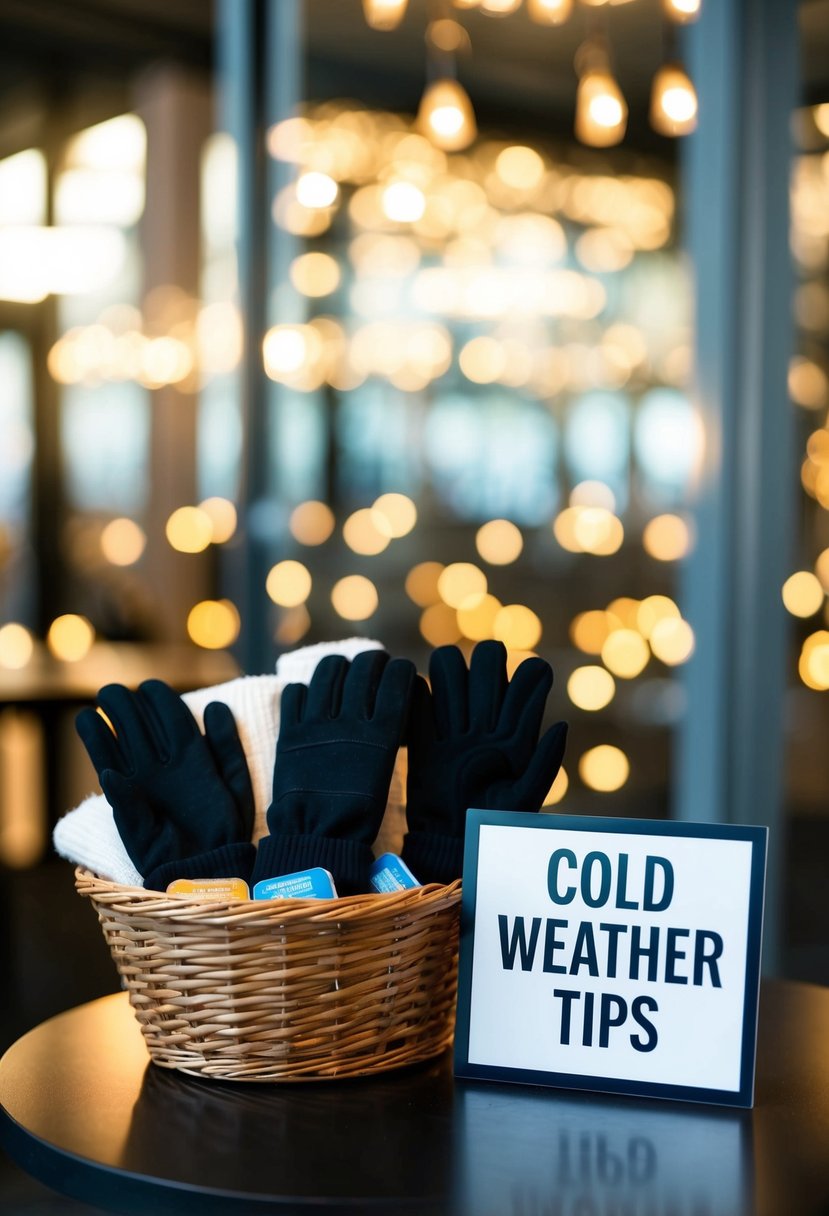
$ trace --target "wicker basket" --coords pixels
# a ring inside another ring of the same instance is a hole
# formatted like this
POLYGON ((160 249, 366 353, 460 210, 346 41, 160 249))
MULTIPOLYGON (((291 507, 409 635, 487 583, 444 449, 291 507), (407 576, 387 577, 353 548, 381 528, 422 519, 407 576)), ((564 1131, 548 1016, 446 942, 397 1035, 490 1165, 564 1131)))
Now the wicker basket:
POLYGON ((155 1064, 197 1076, 242 1081, 303 1081, 369 1075, 440 1055, 452 1040, 455 1009, 460 882, 447 886, 432 885, 392 894, 348 897, 332 901, 201 901, 191 896, 170 896, 115 883, 78 868, 75 873, 76 889, 92 902, 155 1064))

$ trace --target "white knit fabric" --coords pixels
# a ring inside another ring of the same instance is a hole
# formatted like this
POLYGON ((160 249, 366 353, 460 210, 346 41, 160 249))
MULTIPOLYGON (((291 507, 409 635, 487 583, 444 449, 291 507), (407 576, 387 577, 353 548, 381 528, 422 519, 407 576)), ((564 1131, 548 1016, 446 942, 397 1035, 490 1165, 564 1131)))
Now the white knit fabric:
MULTIPOLYGON (((183 698, 202 728, 204 708, 212 701, 223 701, 232 709, 246 755, 254 793, 256 811, 253 838, 254 842, 267 833, 266 813, 271 799, 274 756, 279 723, 279 706, 282 689, 289 683, 308 683, 319 660, 329 654, 342 654, 350 659, 363 650, 383 648, 379 642, 353 637, 340 642, 305 647, 279 657, 275 675, 241 677, 220 685, 187 693, 183 698)), ((53 832, 55 850, 65 858, 115 882, 140 886, 144 881, 127 854, 116 827, 111 808, 102 794, 93 794, 59 820, 53 832)), ((386 815, 376 851, 399 851, 403 841, 405 768, 401 768, 402 756, 398 755, 386 815)))

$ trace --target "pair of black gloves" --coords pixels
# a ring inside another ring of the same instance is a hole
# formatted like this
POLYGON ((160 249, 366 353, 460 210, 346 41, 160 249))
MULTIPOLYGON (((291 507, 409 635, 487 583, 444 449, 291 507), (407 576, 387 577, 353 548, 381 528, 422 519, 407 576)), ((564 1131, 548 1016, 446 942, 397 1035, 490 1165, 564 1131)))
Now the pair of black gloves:
POLYGON ((408 660, 392 659, 383 651, 364 651, 352 661, 329 655, 319 663, 308 686, 293 683, 283 690, 267 836, 253 846, 254 798, 245 756, 231 710, 219 701, 206 706, 203 735, 184 701, 160 680, 145 681, 135 693, 120 685, 107 685, 97 696, 99 711, 85 708, 77 717, 77 729, 97 772, 127 852, 149 888, 163 891, 175 878, 240 877, 252 883, 316 866, 330 870, 340 896, 367 892, 373 844, 382 823, 398 747, 408 743, 407 824, 402 856, 419 881, 447 883, 461 876, 466 812, 469 807, 538 811, 562 763, 567 725, 559 722, 539 738, 546 700, 554 678, 549 664, 536 657, 523 662, 509 682, 503 644, 490 641, 475 647, 469 669, 456 646, 434 650, 430 665, 431 689, 408 660))

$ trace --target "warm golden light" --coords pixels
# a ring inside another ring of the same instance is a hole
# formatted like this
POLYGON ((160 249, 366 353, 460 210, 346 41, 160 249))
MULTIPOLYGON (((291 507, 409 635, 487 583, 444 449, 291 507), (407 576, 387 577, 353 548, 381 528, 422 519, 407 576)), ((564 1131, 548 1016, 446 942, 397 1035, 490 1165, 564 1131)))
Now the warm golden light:
POLYGON ((553 806, 561 802, 566 794, 569 784, 568 776, 565 769, 561 767, 543 803, 544 808, 553 806))
POLYGON ((49 628, 46 639, 50 652, 59 660, 70 662, 79 661, 87 655, 95 639, 95 631, 88 619, 83 616, 75 614, 65 614, 55 619, 49 628))
POLYGON ((129 518, 122 517, 111 520, 103 529, 100 538, 100 545, 103 556, 111 564, 124 567, 131 565, 138 561, 143 554, 146 544, 146 535, 140 526, 129 518))
POLYGON ((469 146, 477 136, 476 120, 470 99, 458 81, 450 78, 444 78, 433 82, 427 87, 421 100, 417 118, 417 127, 437 147, 445 151, 460 151, 469 146))
POLYGON ((791 399, 798 405, 807 409, 823 409, 829 402, 829 379, 823 369, 811 360, 798 356, 790 361, 788 376, 788 388, 791 399))
POLYGON ((829 548, 822 550, 815 563, 815 572, 825 592, 829 593, 829 548))
POLYGON ((801 652, 798 668, 801 678, 806 685, 812 689, 821 691, 829 689, 829 632, 822 629, 809 636, 804 642, 801 652))
POLYGON ((25 667, 31 659, 34 648, 33 639, 29 630, 21 624, 15 622, 11 622, 0 627, 0 667, 11 670, 19 670, 25 667))
POLYGON ((388 547, 390 536, 379 530, 376 524, 373 512, 370 508, 362 508, 352 513, 346 520, 343 526, 343 537, 347 546, 354 552, 366 556, 377 555, 388 547))
POLYGON ((239 635, 240 625, 239 612, 230 600, 206 600, 198 603, 190 610, 187 620, 187 632, 192 641, 202 648, 214 650, 223 649, 233 644, 239 635))
POLYGON ((528 12, 531 19, 540 24, 555 25, 563 24, 570 16, 573 6, 573 0, 528 0, 528 12))
POLYGON ((581 550, 596 556, 608 556, 618 551, 623 542, 624 536, 623 526, 620 519, 604 508, 600 507, 579 508, 573 526, 573 535, 581 550))
POLYGON ((475 540, 477 550, 482 559, 493 565, 507 565, 517 560, 523 549, 523 537, 519 528, 507 519, 495 519, 487 522, 478 529, 475 540))
POLYGON ((510 650, 534 650, 542 635, 542 625, 538 615, 528 607, 520 604, 511 604, 501 608, 496 615, 493 627, 493 636, 504 643, 510 650))
POLYGON ((674 666, 681 664, 688 660, 693 653, 695 642, 693 631, 687 621, 672 617, 663 617, 654 626, 649 638, 650 647, 655 657, 667 665, 674 666))
POLYGON ((305 604, 301 604, 287 609, 280 614, 280 619, 274 634, 276 640, 284 645, 294 645, 304 637, 311 625, 311 617, 305 604))
POLYGON ((434 647, 453 644, 459 641, 461 636, 456 613, 452 608, 443 603, 438 603, 427 606, 421 615, 419 625, 420 633, 429 644, 434 647))
POLYGON ((452 608, 457 609, 465 605, 465 601, 474 596, 483 596, 487 591, 487 576, 477 567, 470 563, 451 563, 444 568, 438 579, 438 592, 443 602, 452 608))
POLYGON ((672 514, 664 514, 650 519, 643 532, 643 547, 650 556, 659 561, 666 562, 680 560, 686 556, 690 548, 691 536, 688 524, 682 517, 672 514))
POLYGON ((815 614, 823 604, 824 596, 824 589, 819 578, 814 574, 808 571, 798 571, 789 577, 784 584, 782 590, 782 597, 785 607, 792 615, 802 618, 807 618, 815 614))
POLYGON ((517 11, 521 4, 521 0, 477 0, 481 11, 494 16, 505 16, 517 11))
POLYGON ((339 188, 335 180, 325 173, 312 171, 301 174, 296 183, 296 198, 300 205, 310 210, 324 209, 333 205, 338 197, 339 188))
POLYGON ((494 638, 496 618, 502 607, 501 601, 488 593, 482 596, 472 595, 457 611, 457 625, 462 635, 471 640, 477 641, 494 638))
POLYGON ((608 705, 615 695, 616 687, 612 675, 602 667, 592 665, 576 668, 570 675, 567 685, 567 693, 574 705, 586 711, 594 712, 602 709, 608 705))
POLYGON ((570 630, 570 638, 574 645, 585 654, 599 655, 606 640, 612 630, 612 619, 607 612, 600 610, 591 610, 578 614, 571 623, 570 630))
POLYGON ((299 372, 316 352, 315 347, 321 347, 321 341, 318 334, 310 326, 281 324, 271 328, 266 334, 263 340, 263 355, 266 374, 272 379, 279 380, 299 372))
POLYGON ((700 13, 702 0, 662 0, 663 11, 669 18, 678 23, 688 23, 696 20, 700 13))
POLYGON ((405 591, 409 598, 419 607, 427 607, 438 602, 440 598, 438 587, 438 580, 444 569, 443 564, 435 561, 425 561, 416 565, 408 572, 405 582, 405 591))
POLYGON ((590 146, 605 147, 619 143, 625 135, 628 111, 626 103, 617 83, 609 71, 588 71, 580 79, 577 92, 575 130, 576 137, 583 143, 590 146))
POLYGON ((331 592, 331 602, 338 615, 348 621, 362 621, 373 615, 377 608, 379 599, 375 585, 368 578, 358 575, 350 575, 342 578, 336 582, 331 592))
POLYGON ((391 183, 383 190, 381 202, 383 212, 389 220, 399 223, 412 223, 421 218, 425 209, 425 198, 423 192, 414 183, 407 181, 397 181, 391 183))
POLYGON ((405 15, 408 0, 363 0, 363 10, 366 21, 372 28, 383 31, 393 30, 399 25, 405 15))
POLYGON ((680 619, 681 613, 676 603, 667 596, 659 595, 653 595, 647 597, 640 602, 636 614, 636 628, 645 639, 649 639, 657 624, 664 619, 680 619))
POLYGON ((412 531, 417 521, 417 509, 412 499, 403 494, 390 492, 377 497, 371 509, 372 519, 375 527, 381 534, 394 539, 401 538, 412 531))
POLYGON ((496 175, 507 185, 517 190, 531 190, 538 186, 543 179, 545 170, 543 158, 532 148, 518 145, 505 148, 498 154, 495 164, 496 175))
POLYGON ((813 119, 818 130, 824 136, 829 137, 829 103, 823 103, 814 106, 812 111, 813 119))
POLYGON ((184 506, 174 511, 167 520, 165 530, 168 541, 172 548, 182 553, 197 553, 207 548, 213 537, 213 525, 207 512, 196 506, 184 506))
POLYGON ((569 505, 576 506, 602 508, 606 511, 611 513, 615 510, 616 502, 615 496, 611 488, 603 482, 596 480, 585 480, 575 485, 569 496, 569 505))
POLYGON ((639 633, 628 628, 611 631, 602 647, 601 656, 605 665, 614 675, 624 679, 632 679, 639 675, 646 666, 650 656, 648 645, 639 633))
POLYGON ((299 256, 291 263, 290 272, 291 281, 296 289, 304 295, 313 298, 323 297, 334 292, 341 282, 341 271, 338 262, 331 256, 321 252, 313 251, 299 256))
POLYGON ((628 779, 630 768, 628 758, 621 749, 610 745, 600 745, 590 749, 582 755, 579 761, 579 774, 584 784, 590 788, 600 792, 612 792, 622 787, 628 779))
POLYGON ((289 529, 296 540, 303 545, 314 546, 323 544, 331 535, 335 526, 335 517, 329 506, 323 502, 315 500, 309 500, 297 505, 291 513, 289 521, 289 529))
POLYGON ((229 500, 222 497, 214 496, 203 500, 198 507, 209 517, 212 529, 212 543, 217 544, 225 543, 232 538, 236 530, 237 524, 237 513, 235 505, 229 500))
POLYGON ((650 107, 650 121, 655 130, 666 136, 682 136, 696 129, 698 105, 695 89, 690 79, 681 67, 675 64, 664 64, 657 72, 652 85, 650 107))
POLYGON ((503 373, 506 367, 506 354, 503 344, 493 337, 486 335, 480 335, 467 342, 459 353, 459 363, 462 373, 471 381, 482 384, 495 382, 503 373))
POLYGON ((288 558, 274 565, 269 572, 266 581, 266 591, 270 599, 279 606, 291 608, 298 606, 307 600, 311 592, 312 582, 310 573, 303 563, 288 558))

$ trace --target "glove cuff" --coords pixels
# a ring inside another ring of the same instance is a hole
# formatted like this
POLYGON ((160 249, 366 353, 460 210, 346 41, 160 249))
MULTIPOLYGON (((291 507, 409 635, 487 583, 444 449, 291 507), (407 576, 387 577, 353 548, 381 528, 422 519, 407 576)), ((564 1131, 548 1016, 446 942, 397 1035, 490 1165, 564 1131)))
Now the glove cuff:
POLYGON ((369 869, 373 861, 373 854, 370 846, 358 840, 310 835, 286 835, 277 833, 262 838, 258 844, 252 883, 318 866, 330 871, 339 896, 367 893, 369 889, 369 869))
POLYGON ((401 858, 422 883, 436 883, 447 884, 462 877, 464 844, 463 838, 441 836, 425 832, 409 831, 404 839, 401 858))
POLYGON ((150 872, 144 879, 144 888, 163 892, 170 883, 179 878, 197 879, 206 878, 240 878, 249 884, 256 857, 255 847, 251 843, 239 842, 223 845, 216 849, 176 861, 165 862, 150 872))

